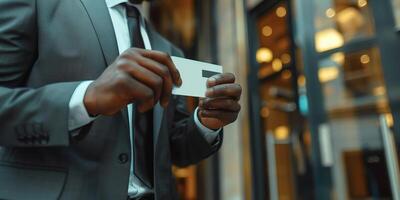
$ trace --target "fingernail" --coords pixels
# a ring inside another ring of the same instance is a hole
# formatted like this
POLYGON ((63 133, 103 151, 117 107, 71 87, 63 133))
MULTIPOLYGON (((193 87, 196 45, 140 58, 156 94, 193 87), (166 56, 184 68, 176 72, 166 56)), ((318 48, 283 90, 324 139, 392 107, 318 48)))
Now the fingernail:
POLYGON ((208 97, 210 97, 212 95, 213 89, 207 89, 206 94, 204 94, 208 97))
POLYGON ((216 84, 216 79, 213 77, 212 77, 208 79, 207 84, 208 87, 213 86, 216 84))
POLYGON ((178 82, 178 86, 181 86, 183 82, 181 78, 179 78, 178 82))

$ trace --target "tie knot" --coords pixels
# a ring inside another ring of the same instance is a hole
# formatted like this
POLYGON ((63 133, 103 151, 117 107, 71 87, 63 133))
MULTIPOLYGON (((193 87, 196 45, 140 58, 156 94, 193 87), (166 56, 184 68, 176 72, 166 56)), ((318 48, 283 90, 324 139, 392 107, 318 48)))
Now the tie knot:
POLYGON ((140 18, 140 13, 138 9, 134 6, 129 4, 130 3, 125 3, 126 10, 127 12, 127 16, 130 17, 138 19, 140 18))

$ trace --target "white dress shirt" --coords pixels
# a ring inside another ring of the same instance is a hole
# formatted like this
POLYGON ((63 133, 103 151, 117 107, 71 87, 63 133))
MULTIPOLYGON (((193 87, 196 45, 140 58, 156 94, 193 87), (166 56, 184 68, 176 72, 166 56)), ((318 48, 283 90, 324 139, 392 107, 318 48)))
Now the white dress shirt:
MULTIPOLYGON (((126 10, 122 3, 127 3, 129 0, 105 0, 109 11, 114 29, 118 47, 119 53, 123 52, 131 47, 131 40, 127 23, 127 19, 126 10)), ((90 117, 84 105, 83 101, 86 90, 92 81, 83 81, 75 90, 69 103, 70 112, 69 119, 69 129, 72 135, 77 134, 79 129, 85 125, 96 119, 91 117, 90 117)), ((127 194, 131 197, 138 197, 143 194, 149 192, 150 188, 146 188, 142 182, 133 174, 133 158, 131 158, 131 169, 127 194)), ((214 143, 220 130, 217 131, 211 130, 204 126, 197 117, 197 108, 194 114, 195 123, 205 138, 210 144, 214 143)), ((141 23, 141 32, 146 49, 151 50, 151 44, 145 28, 145 23, 141 23)), ((132 116, 132 106, 131 103, 128 107, 128 114, 129 122, 131 122, 132 116)), ((129 131, 131 136, 133 132, 133 128, 132 123, 129 123, 129 131)), ((138 10, 142 13, 142 5, 134 5, 138 10)), ((131 154, 133 157, 133 147, 131 150, 131 154)), ((131 146, 133 146, 133 142, 131 137, 131 146)), ((144 22, 144 18, 141 18, 142 22, 144 22)))

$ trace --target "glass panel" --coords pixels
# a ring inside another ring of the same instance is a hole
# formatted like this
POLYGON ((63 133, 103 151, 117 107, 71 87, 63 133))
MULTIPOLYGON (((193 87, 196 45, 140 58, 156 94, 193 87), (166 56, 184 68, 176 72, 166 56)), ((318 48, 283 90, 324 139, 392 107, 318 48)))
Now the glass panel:
POLYGON ((391 0, 393 6, 393 10, 395 21, 395 25, 398 30, 400 30, 400 0, 391 0))
MULTIPOLYGON (((263 124, 263 133, 272 136, 274 142, 275 156, 275 160, 268 159, 270 168, 276 168, 276 181, 274 185, 269 188, 270 193, 276 194, 278 199, 287 200, 296 199, 295 173, 293 166, 297 164, 293 159, 294 155, 292 150, 291 139, 296 136, 292 133, 298 132, 301 120, 296 120, 298 116, 298 112, 296 102, 296 88, 293 88, 293 80, 297 78, 293 76, 292 62, 293 55, 290 55, 292 46, 290 36, 288 20, 288 11, 286 3, 281 3, 276 6, 271 8, 263 15, 257 19, 257 30, 260 43, 260 47, 255 55, 260 67, 258 72, 258 76, 260 80, 260 95, 263 106, 260 112, 263 124)), ((271 177, 266 177, 266 181, 272 179, 271 177)))
POLYGON ((260 79, 265 78, 272 75, 280 72, 291 64, 292 56, 290 53, 291 42, 290 37, 290 33, 288 28, 287 19, 287 11, 286 4, 283 3, 273 8, 264 15, 260 17, 257 21, 257 25, 260 44, 260 47, 257 52, 256 57, 257 60, 260 64, 260 69, 258 75, 260 79))
POLYGON ((380 132, 379 115, 375 114, 364 114, 356 117, 346 116, 330 119, 330 125, 332 133, 332 138, 334 163, 332 169, 332 173, 335 195, 340 199, 391 199, 392 195, 391 193, 390 184, 384 151, 384 146, 380 132))
POLYGON ((337 113, 348 109, 381 108, 379 109, 387 108, 386 90, 384 84, 383 76, 381 68, 381 62, 378 48, 373 48, 352 53, 336 53, 327 58, 320 61, 318 73, 319 79, 322 85, 323 91, 325 98, 325 106, 328 112, 331 114, 337 113))
POLYGON ((316 30, 315 39, 317 52, 322 52, 340 47, 353 40, 373 36, 374 34, 374 27, 370 9, 369 8, 368 0, 314 0, 316 13, 315 24, 316 30))
POLYGON ((379 120, 380 115, 390 113, 382 71, 380 56, 378 47, 350 53, 336 53, 319 62, 318 74, 321 84, 324 97, 324 103, 328 117, 328 121, 331 132, 332 146, 332 151, 334 159, 332 170, 335 196, 339 199, 387 199, 391 197, 390 183, 386 163, 382 138, 381 127, 379 120))

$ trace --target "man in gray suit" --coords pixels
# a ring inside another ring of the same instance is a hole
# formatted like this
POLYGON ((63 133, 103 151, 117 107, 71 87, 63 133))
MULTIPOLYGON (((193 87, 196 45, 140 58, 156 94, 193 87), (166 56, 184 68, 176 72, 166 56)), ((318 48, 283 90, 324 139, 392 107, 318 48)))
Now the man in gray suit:
POLYGON ((207 97, 202 100, 194 113, 187 112, 184 98, 171 95, 173 85, 180 85, 182 80, 169 55, 182 56, 181 52, 158 34, 146 23, 141 14, 141 0, 132 1, 122 0, 0 0, 0 199, 111 199, 115 200, 134 199, 178 199, 170 165, 186 166, 197 163, 216 152, 222 144, 222 127, 235 121, 240 110, 239 99, 241 95, 241 86, 235 83, 235 78, 231 73, 212 76, 208 81, 207 97))

